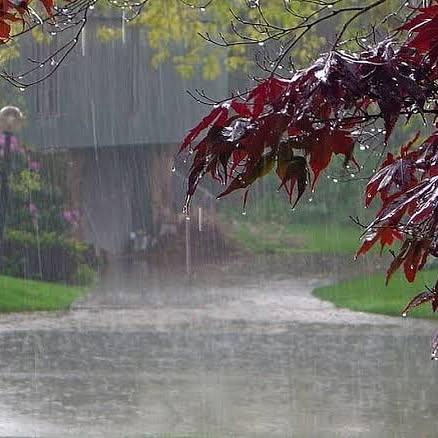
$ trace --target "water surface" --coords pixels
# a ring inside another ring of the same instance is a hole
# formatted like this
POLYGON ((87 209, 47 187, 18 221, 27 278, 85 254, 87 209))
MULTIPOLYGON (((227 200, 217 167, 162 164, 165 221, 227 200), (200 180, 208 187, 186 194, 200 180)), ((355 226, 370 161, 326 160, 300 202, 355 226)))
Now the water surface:
POLYGON ((311 297, 310 290, 319 280, 304 278, 299 280, 285 276, 229 276, 227 282, 211 273, 208 283, 198 280, 190 283, 149 271, 139 264, 126 275, 123 269, 109 272, 107 280, 74 310, 65 314, 5 315, 0 322, 0 435, 57 437, 62 436, 87 437, 145 436, 159 434, 225 437, 436 437, 438 404, 436 362, 429 360, 430 333, 434 323, 361 314, 336 309, 311 297))

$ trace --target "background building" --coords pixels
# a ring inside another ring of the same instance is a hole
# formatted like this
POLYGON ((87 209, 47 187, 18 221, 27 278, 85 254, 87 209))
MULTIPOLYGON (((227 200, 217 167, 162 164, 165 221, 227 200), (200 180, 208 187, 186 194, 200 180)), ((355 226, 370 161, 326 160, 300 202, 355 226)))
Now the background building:
MULTIPOLYGON (((179 220, 184 189, 184 171, 171 173, 176 147, 187 131, 200 119, 207 109, 193 100, 185 91, 205 87, 212 96, 225 96, 228 91, 228 78, 225 74, 215 81, 204 81, 198 73, 188 80, 182 79, 171 63, 164 63, 156 69, 151 66, 151 50, 148 46, 145 30, 134 26, 125 26, 122 37, 104 43, 96 37, 97 26, 109 20, 111 25, 121 25, 120 18, 100 18, 92 15, 77 46, 56 73, 44 82, 26 90, 27 109, 27 126, 23 135, 26 141, 43 150, 65 155, 68 163, 64 180, 72 202, 82 213, 81 237, 110 253, 121 253, 129 249, 131 233, 143 234, 145 246, 174 229, 179 220)), ((23 43, 23 59, 29 54, 32 58, 41 59, 56 48, 56 38, 49 44, 39 44, 30 38, 23 43)))

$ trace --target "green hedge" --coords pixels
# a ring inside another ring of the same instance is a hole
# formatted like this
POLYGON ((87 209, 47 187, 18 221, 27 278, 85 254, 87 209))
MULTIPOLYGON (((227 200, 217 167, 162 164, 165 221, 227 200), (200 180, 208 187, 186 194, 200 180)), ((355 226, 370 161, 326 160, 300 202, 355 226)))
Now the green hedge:
MULTIPOLYGON (((92 269, 97 267, 97 260, 91 247, 75 239, 63 237, 56 233, 48 232, 38 234, 19 230, 8 230, 5 237, 0 263, 0 269, 3 274, 18 277, 70 283, 74 284, 78 282, 83 283, 84 277, 81 272, 87 266, 92 269)), ((91 278, 88 272, 87 278, 91 278)))

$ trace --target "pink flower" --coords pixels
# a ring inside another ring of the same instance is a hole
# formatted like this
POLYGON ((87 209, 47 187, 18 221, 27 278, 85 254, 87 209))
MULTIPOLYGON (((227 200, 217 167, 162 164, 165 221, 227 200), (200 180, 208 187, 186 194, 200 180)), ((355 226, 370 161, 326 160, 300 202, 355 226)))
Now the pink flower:
POLYGON ((69 209, 63 211, 62 214, 63 219, 71 225, 74 226, 78 226, 79 224, 80 218, 80 214, 78 210, 76 209, 69 209))
POLYGON ((38 215, 38 209, 36 205, 34 203, 30 202, 28 204, 28 209, 30 214, 32 218, 32 223, 35 225, 37 223, 38 215))
MULTIPOLYGON (((9 151, 13 153, 24 153, 25 149, 21 146, 20 145, 16 137, 12 135, 10 135, 9 151)), ((6 134, 2 133, 0 133, 0 157, 3 157, 5 153, 6 147, 6 134)))
POLYGON ((29 211, 32 216, 36 216, 38 213, 38 209, 34 203, 30 202, 29 201, 28 207, 29 211))
POLYGON ((39 162, 35 161, 28 160, 28 166, 29 170, 38 172, 41 168, 41 164, 39 162))

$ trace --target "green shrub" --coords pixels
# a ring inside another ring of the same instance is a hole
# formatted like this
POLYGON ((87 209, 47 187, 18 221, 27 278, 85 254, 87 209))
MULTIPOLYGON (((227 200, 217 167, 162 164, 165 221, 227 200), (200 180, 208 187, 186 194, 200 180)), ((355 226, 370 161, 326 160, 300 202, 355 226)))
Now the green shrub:
POLYGON ((80 286, 89 286, 93 284, 95 282, 96 278, 96 271, 86 264, 82 264, 80 265, 79 265, 78 269, 75 275, 75 284, 79 285, 80 286))
POLYGON ((7 178, 4 187, 8 194, 7 204, 1 206, 2 220, 0 238, 0 273, 13 276, 69 283, 91 281, 92 269, 97 263, 93 250, 88 244, 69 237, 80 222, 80 212, 71 206, 68 199, 65 195, 67 191, 61 189, 61 182, 65 175, 65 160, 54 163, 51 157, 34 152, 22 145, 21 149, 16 151, 10 160, 0 169, 7 178), (83 265, 89 265, 88 271, 84 269, 83 265), (41 160, 45 161, 43 166, 41 160))
POLYGON ((76 283, 78 271, 82 265, 97 266, 97 261, 92 250, 88 245, 74 239, 60 235, 54 232, 45 232, 40 235, 20 230, 8 230, 5 236, 3 252, 1 263, 3 273, 12 276, 70 283, 76 283))

